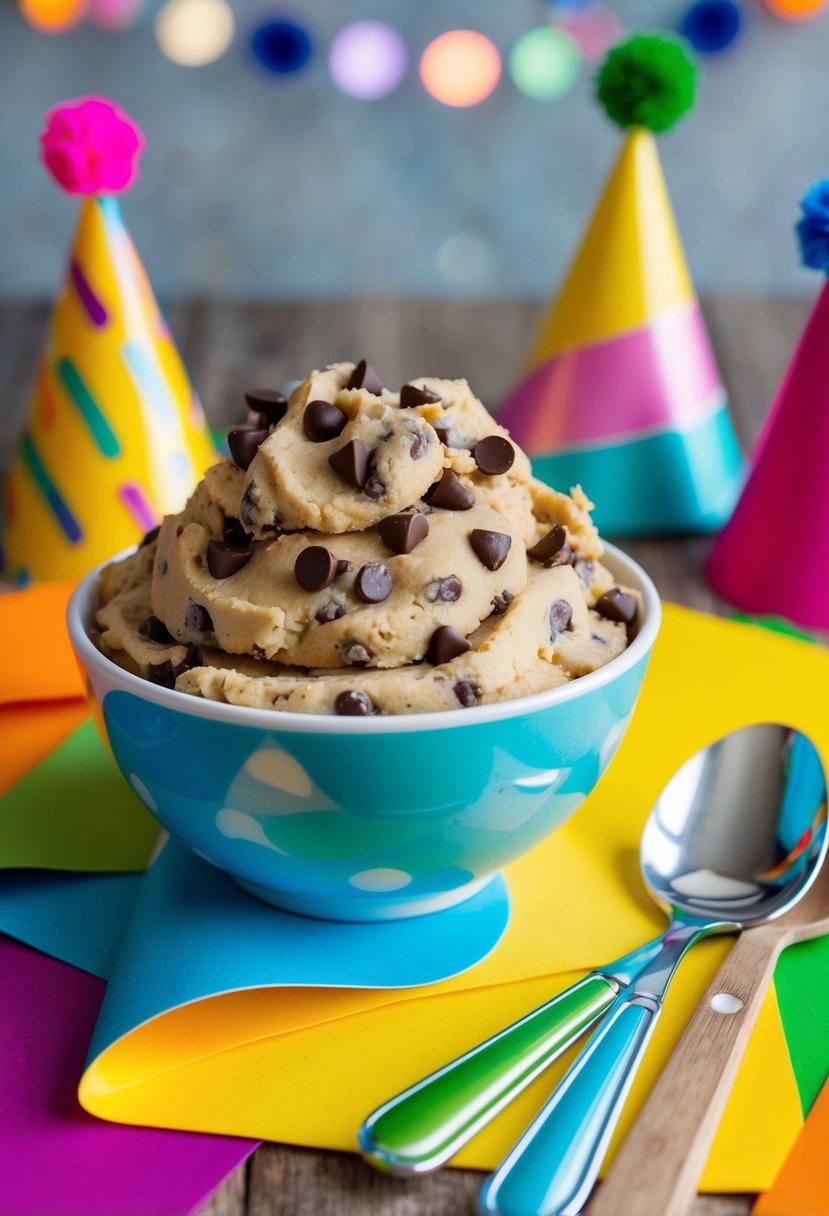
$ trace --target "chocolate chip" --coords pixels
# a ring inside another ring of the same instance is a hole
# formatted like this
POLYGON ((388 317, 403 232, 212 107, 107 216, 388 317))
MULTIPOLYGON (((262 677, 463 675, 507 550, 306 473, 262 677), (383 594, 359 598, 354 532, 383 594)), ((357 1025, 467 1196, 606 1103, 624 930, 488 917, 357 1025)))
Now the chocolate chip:
POLYGON ((294 569, 296 580, 303 589, 310 592, 318 591, 331 584, 336 576, 337 568, 337 560, 331 552, 323 546, 309 546, 300 552, 296 559, 294 569))
POLYGON ((475 494, 462 483, 452 470, 446 470, 441 479, 429 493, 428 500, 431 506, 456 511, 471 509, 475 502, 475 494))
POLYGON ((582 558, 577 558, 573 560, 573 567, 577 574, 581 585, 584 590, 589 590, 591 582, 595 569, 595 563, 590 560, 582 558))
POLYGON ((628 626, 632 624, 636 617, 638 604, 635 596, 624 592, 619 587, 613 587, 601 597, 595 605, 596 611, 602 616, 611 621, 624 624, 628 626))
POLYGON ((213 631, 213 624, 212 619, 208 611, 204 606, 192 601, 187 608, 185 616, 185 629, 199 633, 208 633, 213 631))
POLYGON ((341 618, 345 615, 345 608, 336 602, 332 601, 318 609, 315 615, 316 621, 320 624, 329 623, 341 618))
POLYGON ((174 639, 167 628, 163 621, 151 614, 139 627, 139 633, 150 640, 157 643, 168 645, 173 643, 174 639))
POLYGON ((184 658, 177 668, 176 675, 180 674, 184 671, 204 665, 204 653, 201 646, 195 644, 191 644, 187 646, 184 658))
POLYGON ((375 369, 363 359, 356 365, 346 386, 347 389, 357 389, 361 388, 374 395, 380 395, 383 390, 383 385, 375 369))
POLYGON ((149 667, 148 675, 151 682, 160 686, 172 689, 175 685, 176 675, 172 662, 168 659, 158 664, 151 664, 149 667))
POLYGON ((348 421, 346 414, 334 404, 321 400, 314 400, 309 403, 304 411, 303 422, 305 433, 308 439, 316 443, 323 442, 335 438, 342 432, 348 421))
POLYGON ((240 521, 234 519, 226 520, 226 525, 223 534, 223 540, 225 544, 233 548, 240 549, 248 549, 253 539, 252 534, 244 530, 240 521))
POLYGON ((443 427, 434 427, 440 441, 440 442, 446 446, 452 446, 450 442, 450 429, 443 427))
POLYGON ((442 579, 433 582, 426 588, 426 599, 430 602, 455 602, 459 599, 462 592, 462 582, 456 575, 450 575, 442 579))
POLYGON ((338 694, 335 703, 335 713, 340 716, 369 716, 376 712, 373 703, 368 695, 356 690, 348 690, 338 694))
POLYGON ((335 472, 347 482, 361 489, 365 484, 368 472, 368 455, 365 445, 360 439, 349 441, 346 445, 329 456, 329 465, 335 472))
POLYGON ((591 633, 591 640, 597 644, 607 646, 607 640, 601 636, 595 633, 591 633))
POLYGON ((160 525, 157 525, 146 533, 143 537, 138 548, 142 548, 150 544, 157 539, 160 531, 160 525))
POLYGON ((371 562, 364 565, 358 573, 355 582, 355 588, 361 599, 368 603, 379 603, 384 601, 392 591, 392 579, 386 567, 381 562, 371 562))
POLYGON ((164 577, 168 571, 168 562, 166 558, 161 561, 159 568, 159 574, 164 577))
POLYGON ((238 468, 245 470, 249 467, 261 444, 268 437, 269 431, 265 428, 241 427, 228 430, 227 440, 231 455, 238 468))
POLYGON ((417 512, 410 514, 397 514, 386 517, 378 524, 378 530, 382 539, 389 549, 398 554, 408 554, 429 534, 429 523, 425 515, 417 512))
POLYGON ((427 651, 424 657, 427 662, 435 666, 441 665, 468 651, 471 647, 471 643, 451 626, 440 626, 432 634, 427 651))
POLYGON ((409 452, 410 456, 412 460, 419 460, 428 449, 430 445, 430 438, 428 432, 420 434, 414 434, 409 452))
POLYGON ((252 526, 255 520, 257 508, 254 503, 249 489, 245 489, 240 504, 240 524, 248 527, 252 526))
POLYGON ((413 408, 421 405, 438 403, 441 399, 440 395, 434 393, 428 390, 417 387, 411 384, 405 384, 400 391, 400 408, 413 408))
POLYGON ((507 590, 503 590, 501 593, 493 597, 492 602, 492 615, 503 615, 509 606, 515 598, 513 594, 507 590))
POLYGON ((338 577, 348 571, 350 567, 350 563, 345 559, 337 559, 336 572, 335 576, 338 577))
POLYGON ((566 543, 567 534, 565 528, 561 524, 557 524, 533 546, 527 550, 527 556, 547 567, 566 563, 566 558, 570 551, 566 543))
POLYGON ((475 688, 469 683, 465 681, 459 681, 454 685, 453 690, 457 699, 462 707, 466 708, 470 708, 476 704, 477 700, 477 694, 475 688))
POLYGON ((219 541, 211 540, 208 545, 207 552, 207 564, 210 575, 217 579, 224 579, 230 577, 242 569, 250 560, 252 556, 252 551, 239 548, 219 541))
POLYGON ((366 666, 372 657, 372 653, 367 647, 357 642, 347 645, 343 651, 343 657, 348 665, 357 666, 366 666))
POLYGON ((251 414, 261 419, 261 425, 268 426, 276 426, 284 416, 287 410, 287 397, 283 393, 276 390, 264 389, 250 389, 243 394, 251 414))
POLYGON ((369 461, 369 467, 363 488, 363 493, 369 498, 373 500, 378 500, 384 497, 386 493, 386 487, 369 461))
POLYGON ((551 640, 555 640, 556 636, 561 633, 572 629, 572 621, 573 609, 570 603, 562 599, 557 599, 550 606, 549 617, 551 640))
POLYGON ((490 571, 497 571, 505 562, 511 546, 511 537, 507 534, 481 529, 473 529, 469 536, 471 547, 483 565, 490 571))
POLYGON ((515 449, 507 438, 497 435, 491 435, 478 442, 473 449, 473 456, 480 471, 487 475, 499 475, 508 471, 513 465, 515 458, 515 449))

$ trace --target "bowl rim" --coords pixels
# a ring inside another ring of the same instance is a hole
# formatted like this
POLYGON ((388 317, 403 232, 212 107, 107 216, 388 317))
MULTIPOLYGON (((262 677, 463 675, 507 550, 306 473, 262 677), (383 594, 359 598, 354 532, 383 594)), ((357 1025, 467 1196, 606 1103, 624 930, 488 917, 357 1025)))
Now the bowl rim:
POLYGON ((485 725, 518 717, 577 700, 610 683, 635 667, 651 650, 661 623, 661 600, 654 584, 640 565, 616 546, 604 541, 605 550, 602 559, 616 578, 639 591, 643 599, 643 619, 636 637, 622 653, 597 670, 549 690, 491 704, 456 709, 361 718, 247 707, 205 699, 159 686, 120 667, 97 648, 89 633, 100 573, 110 563, 133 554, 140 546, 134 545, 95 567, 77 585, 68 603, 67 622, 71 642, 82 667, 117 683, 143 700, 199 718, 229 722, 274 732, 337 735, 377 735, 432 731, 485 725))

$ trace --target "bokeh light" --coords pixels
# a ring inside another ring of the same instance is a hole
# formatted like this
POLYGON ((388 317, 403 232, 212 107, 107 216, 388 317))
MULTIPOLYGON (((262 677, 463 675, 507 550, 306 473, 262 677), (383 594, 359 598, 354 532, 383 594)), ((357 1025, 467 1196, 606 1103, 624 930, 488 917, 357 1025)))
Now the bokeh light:
POLYGON ((334 39, 329 56, 329 70, 334 81, 343 92, 363 100, 376 100, 387 96, 397 88, 405 75, 408 64, 407 48, 400 34, 385 23, 368 20, 354 23, 341 30, 334 39))
POLYGON ((566 94, 578 78, 581 64, 581 53, 577 42, 565 30, 546 27, 529 31, 520 37, 509 56, 509 69, 513 82, 520 91, 532 99, 542 101, 553 101, 566 94))
POLYGON ((558 21, 558 26, 570 35, 578 44, 583 58, 589 62, 595 62, 603 58, 610 48, 618 42, 622 34, 622 26, 620 20, 611 9, 599 2, 583 10, 574 11, 565 18, 558 21))
POLYGON ((294 18, 281 14, 271 14, 253 29, 250 40, 250 49, 259 64, 268 72, 277 76, 293 75, 304 69, 311 59, 313 52, 313 42, 309 31, 294 18))
POLYGON ((162 52, 171 60, 183 66, 202 66, 215 61, 227 51, 234 37, 235 25, 232 10, 225 0, 167 0, 155 18, 155 35, 162 52))
POLYGON ((128 29, 134 25, 140 16, 142 5, 142 0, 89 0, 88 20, 99 28, 115 31, 122 31, 128 29))
POLYGON ((88 0, 21 0, 20 8, 23 15, 30 25, 43 33, 61 33, 77 25, 86 17, 88 9, 88 0))
POLYGON ((469 293, 484 287, 491 278, 493 269, 491 252, 487 244, 475 234, 466 232, 459 232, 448 237, 441 245, 437 254, 437 268, 445 280, 459 293, 469 293))
POLYGON ((700 0, 688 9, 680 24, 680 32, 698 54, 716 54, 731 46, 740 33, 743 18, 734 0, 700 0))
POLYGON ((829 0, 765 0, 766 8, 775 16, 786 21, 804 21, 816 16, 827 7, 829 0))
POLYGON ((496 88, 501 76, 501 56, 490 39, 476 31, 460 29, 450 31, 433 40, 422 53, 419 66, 421 81, 429 94, 444 105, 456 107, 469 107, 483 102, 496 88))

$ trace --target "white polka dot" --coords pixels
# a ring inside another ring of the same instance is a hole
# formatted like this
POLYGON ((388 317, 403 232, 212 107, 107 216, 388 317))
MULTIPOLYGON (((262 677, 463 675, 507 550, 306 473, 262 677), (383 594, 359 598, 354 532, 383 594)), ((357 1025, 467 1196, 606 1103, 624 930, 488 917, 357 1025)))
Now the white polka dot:
POLYGON ((258 781, 298 797, 307 798, 311 795, 313 787, 309 776, 298 762, 284 751, 270 748, 258 751, 249 757, 244 767, 247 772, 258 781))
POLYGON ((720 1014, 732 1015, 738 1012, 743 1008, 744 1002, 738 997, 732 994, 726 993, 717 993, 711 998, 710 1005, 713 1011, 720 1014))
POLYGON ((132 773, 129 776, 129 780, 138 796, 151 811, 157 813, 158 808, 154 799, 145 785, 136 774, 132 773))
POLYGON ((372 892, 388 892, 398 890, 406 887, 413 881, 412 876, 404 871, 392 868, 377 868, 363 871, 353 875, 348 880, 349 884, 357 889, 372 892))
POLYGON ((224 808, 217 814, 216 824, 220 832, 227 837, 233 839, 242 839, 262 845, 286 857, 288 855, 277 846, 266 836, 262 827, 252 816, 232 808, 224 808))
POLYGON ((629 721, 629 717, 626 717, 615 725, 609 733, 601 749, 600 756, 600 766, 603 771, 610 762, 614 755, 626 731, 629 721))
POLYGON ((147 864, 148 868, 152 866, 162 852, 169 839, 169 833, 162 829, 157 836, 155 843, 147 864))

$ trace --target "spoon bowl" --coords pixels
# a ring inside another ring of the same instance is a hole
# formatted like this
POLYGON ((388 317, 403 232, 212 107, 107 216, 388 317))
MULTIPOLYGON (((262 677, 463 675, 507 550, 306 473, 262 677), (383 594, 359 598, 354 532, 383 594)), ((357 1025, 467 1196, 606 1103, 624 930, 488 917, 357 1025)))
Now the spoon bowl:
POLYGON ((674 917, 701 918, 748 928, 786 913, 805 893, 817 875, 829 842, 824 777, 821 761, 809 738, 779 724, 759 724, 735 731, 691 757, 665 786, 647 821, 639 846, 642 876, 652 896, 674 917))

